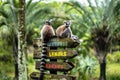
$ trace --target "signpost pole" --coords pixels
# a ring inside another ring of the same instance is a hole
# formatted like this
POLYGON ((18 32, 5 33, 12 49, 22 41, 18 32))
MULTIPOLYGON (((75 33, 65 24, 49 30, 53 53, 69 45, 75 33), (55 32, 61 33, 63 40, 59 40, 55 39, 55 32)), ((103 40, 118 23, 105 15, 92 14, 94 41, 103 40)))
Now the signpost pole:
MULTIPOLYGON (((53 74, 57 74, 57 71, 52 71, 51 69, 50 73, 53 74)), ((57 62, 57 59, 50 59, 50 62, 55 61, 53 62, 57 62)), ((58 49, 56 48, 58 47, 52 47, 49 49, 54 50, 58 49)))

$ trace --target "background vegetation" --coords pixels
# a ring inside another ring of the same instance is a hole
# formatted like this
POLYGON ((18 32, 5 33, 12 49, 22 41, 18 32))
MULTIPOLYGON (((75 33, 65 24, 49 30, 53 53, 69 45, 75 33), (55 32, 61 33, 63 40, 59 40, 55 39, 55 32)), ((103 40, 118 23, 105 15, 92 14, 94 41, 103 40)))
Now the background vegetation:
MULTIPOLYGON (((45 20, 52 19, 52 25, 55 30, 60 24, 61 26, 65 20, 69 20, 72 22, 71 27, 73 34, 78 36, 79 37, 81 42, 79 46, 76 49, 78 53, 78 56, 69 60, 71 61, 75 64, 75 68, 72 71, 68 72, 72 75, 76 75, 77 79, 78 80, 98 80, 99 78, 100 72, 99 68, 100 69, 99 65, 102 59, 99 58, 102 51, 103 56, 101 57, 106 56, 106 70, 107 80, 120 80, 120 27, 120 0, 86 0, 87 4, 85 4, 81 1, 77 0, 71 0, 64 2, 59 2, 58 0, 50 1, 44 1, 40 0, 40 1, 27 0, 26 3, 26 24, 27 46, 27 51, 28 57, 27 55, 28 69, 28 76, 29 76, 31 72, 36 71, 35 68, 35 60, 33 60, 33 47, 32 42, 34 38, 40 37, 40 31, 42 27, 44 24, 45 20)), ((17 37, 18 21, 18 0, 0 0, 0 67, 0 80, 13 80, 15 76, 15 69, 14 64, 16 63, 14 51, 15 41, 16 35, 17 37)))

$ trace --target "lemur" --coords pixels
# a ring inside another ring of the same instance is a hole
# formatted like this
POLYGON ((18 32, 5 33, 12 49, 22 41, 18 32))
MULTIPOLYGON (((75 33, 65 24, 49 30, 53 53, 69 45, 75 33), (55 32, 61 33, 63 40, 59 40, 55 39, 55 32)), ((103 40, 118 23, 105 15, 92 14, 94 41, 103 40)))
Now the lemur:
POLYGON ((56 33, 57 37, 58 37, 71 38, 72 34, 72 32, 70 28, 70 23, 71 22, 68 21, 64 22, 64 24, 60 26, 56 29, 56 33))
POLYGON ((48 41, 51 37, 55 35, 54 29, 53 28, 51 24, 51 21, 47 20, 46 20, 45 24, 41 30, 41 39, 44 41, 48 41))
POLYGON ((59 26, 56 31, 56 35, 59 37, 70 38, 74 40, 75 41, 79 38, 75 35, 73 35, 70 27, 71 23, 70 21, 65 21, 63 25, 59 26))

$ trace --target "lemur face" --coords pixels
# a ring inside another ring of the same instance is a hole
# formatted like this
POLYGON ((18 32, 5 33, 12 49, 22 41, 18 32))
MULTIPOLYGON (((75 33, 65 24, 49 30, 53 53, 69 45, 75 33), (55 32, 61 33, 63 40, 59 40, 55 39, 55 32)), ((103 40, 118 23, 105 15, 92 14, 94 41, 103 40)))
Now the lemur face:
POLYGON ((48 20, 46 20, 45 24, 51 25, 51 22, 48 20))
POLYGON ((65 21, 64 23, 66 27, 66 28, 70 26, 71 22, 70 24, 70 21, 65 21))

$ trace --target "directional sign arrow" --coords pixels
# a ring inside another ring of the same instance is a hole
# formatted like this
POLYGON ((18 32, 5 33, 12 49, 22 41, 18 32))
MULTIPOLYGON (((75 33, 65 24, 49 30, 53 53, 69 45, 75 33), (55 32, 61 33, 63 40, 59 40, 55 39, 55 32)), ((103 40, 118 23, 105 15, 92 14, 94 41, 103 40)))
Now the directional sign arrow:
MULTIPOLYGON (((48 50, 46 56, 46 58, 53 59, 65 59, 72 58, 76 56, 77 56, 78 53, 76 51, 70 50, 48 50)), ((40 59, 41 57, 41 52, 43 52, 39 50, 41 49, 37 50, 39 49, 35 49, 34 52, 34 59, 40 59)))
POLYGON ((49 50, 47 54, 47 57, 51 59, 65 59, 72 58, 76 56, 77 56, 78 53, 76 51, 70 50, 49 50))
POLYGON ((79 45, 79 41, 74 41, 73 39, 69 38, 60 38, 55 37, 51 38, 47 43, 47 46, 52 47, 62 47, 73 48, 79 45))
MULTIPOLYGON (((80 41, 79 43, 79 40, 74 40, 70 38, 59 38, 55 36, 54 37, 50 39, 47 43, 47 46, 50 47, 62 47, 73 48, 79 45, 80 41)), ((39 38, 35 38, 33 41, 33 45, 36 49, 36 47, 41 47, 42 45, 42 40, 39 38)))
MULTIPOLYGON (((46 62, 45 65, 45 69, 48 70, 54 70, 57 71, 55 70, 60 71, 69 71, 73 69, 74 67, 74 65, 70 62, 46 62)), ((36 61, 36 69, 40 69, 40 61, 36 61)))
MULTIPOLYGON (((44 74, 44 78, 42 79, 47 80, 76 80, 76 77, 74 76, 62 75, 49 74, 44 74)), ((30 74, 30 76, 32 79, 33 80, 39 80, 40 76, 40 73, 38 72, 34 72, 30 74)))

